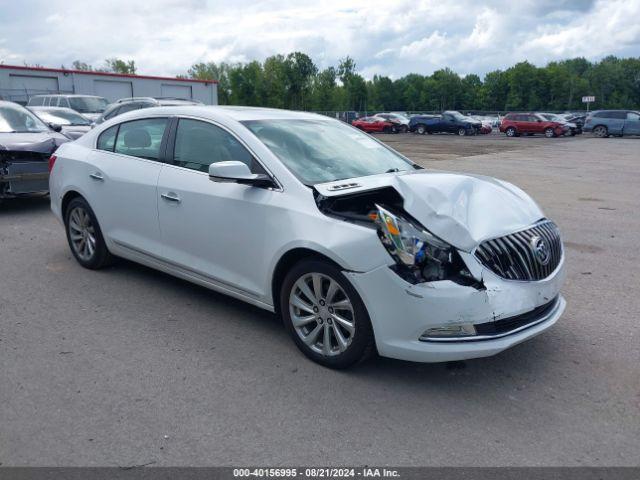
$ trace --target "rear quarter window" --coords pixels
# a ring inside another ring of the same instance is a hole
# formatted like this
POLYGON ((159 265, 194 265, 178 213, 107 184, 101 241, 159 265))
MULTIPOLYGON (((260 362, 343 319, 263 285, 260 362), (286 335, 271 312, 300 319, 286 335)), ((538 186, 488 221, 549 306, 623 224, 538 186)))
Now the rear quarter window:
POLYGON ((98 138, 97 145, 97 149, 102 150, 109 151, 113 152, 115 144, 116 136, 118 128, 118 124, 114 126, 109 128, 100 134, 98 138))

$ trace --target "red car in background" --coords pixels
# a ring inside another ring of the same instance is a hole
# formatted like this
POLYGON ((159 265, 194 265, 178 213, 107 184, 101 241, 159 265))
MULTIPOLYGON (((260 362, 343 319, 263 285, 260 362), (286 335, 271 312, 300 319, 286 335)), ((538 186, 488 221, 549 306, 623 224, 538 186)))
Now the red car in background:
POLYGON ((378 132, 391 133, 395 133, 397 130, 395 124, 384 119, 379 117, 372 116, 370 117, 364 117, 354 120, 351 124, 355 127, 369 133, 378 132))
POLYGON ((567 125, 554 121, 550 121, 535 113, 509 113, 503 118, 499 128, 501 132, 505 133, 509 137, 514 137, 522 135, 544 134, 548 138, 560 136, 564 135, 568 129, 567 125))

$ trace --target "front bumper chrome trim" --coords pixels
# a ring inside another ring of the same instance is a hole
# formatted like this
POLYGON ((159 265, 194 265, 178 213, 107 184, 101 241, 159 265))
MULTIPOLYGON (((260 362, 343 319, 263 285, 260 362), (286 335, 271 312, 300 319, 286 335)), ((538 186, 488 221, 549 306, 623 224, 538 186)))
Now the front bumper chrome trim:
POLYGON ((550 308, 546 309, 543 315, 534 321, 508 331, 489 335, 481 335, 462 337, 444 337, 440 338, 434 337, 425 338, 420 336, 419 341, 427 343, 455 343, 481 341, 492 340, 512 335, 545 322, 546 321, 555 316, 561 305, 560 297, 559 296, 552 300, 550 308))

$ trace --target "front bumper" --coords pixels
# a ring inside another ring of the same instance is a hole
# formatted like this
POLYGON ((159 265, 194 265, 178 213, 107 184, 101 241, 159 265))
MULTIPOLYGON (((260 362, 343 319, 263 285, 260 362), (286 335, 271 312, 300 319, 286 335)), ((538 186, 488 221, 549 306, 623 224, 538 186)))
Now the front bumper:
POLYGON ((441 362, 491 356, 537 335, 552 326, 563 313, 567 302, 559 295, 564 275, 564 257, 556 270, 544 280, 527 282, 504 280, 484 268, 480 270, 485 289, 459 285, 451 281, 440 281, 414 285, 407 283, 385 265, 367 273, 345 272, 363 299, 370 316, 375 335, 378 351, 382 356, 418 362, 441 362), (425 341, 419 339, 427 329, 434 327, 469 324, 484 324, 524 314, 556 299, 556 304, 524 327, 516 329, 503 335, 491 337, 462 337, 455 341, 425 341))
POLYGON ((48 162, 38 161, 28 162, 18 162, 5 164, 0 166, 0 198, 12 197, 18 195, 33 193, 46 193, 49 189, 49 179, 48 162))

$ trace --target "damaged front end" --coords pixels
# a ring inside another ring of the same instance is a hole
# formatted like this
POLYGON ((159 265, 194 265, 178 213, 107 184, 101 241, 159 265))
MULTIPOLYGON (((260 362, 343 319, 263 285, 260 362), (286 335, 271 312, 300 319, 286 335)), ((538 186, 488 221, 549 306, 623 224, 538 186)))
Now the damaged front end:
POLYGON ((0 198, 10 198, 30 194, 47 193, 49 189, 48 181, 49 177, 48 160, 59 144, 54 138, 47 138, 46 140, 37 142, 8 142, 0 143, 0 198))
POLYGON ((370 191, 347 194, 336 197, 325 197, 317 192, 316 201, 320 210, 327 215, 376 229, 380 241, 395 262, 390 268, 403 279, 412 284, 445 280, 449 280, 458 284, 483 289, 482 282, 475 278, 469 271, 456 248, 431 233, 403 209, 403 199, 393 186, 370 191))
POLYGON ((38 193, 46 193, 48 190, 48 161, 50 154, 46 154, 34 152, 9 152, 0 150, 0 198, 12 197, 25 194, 38 193))

